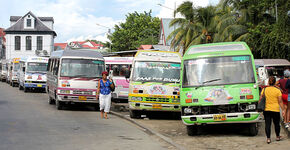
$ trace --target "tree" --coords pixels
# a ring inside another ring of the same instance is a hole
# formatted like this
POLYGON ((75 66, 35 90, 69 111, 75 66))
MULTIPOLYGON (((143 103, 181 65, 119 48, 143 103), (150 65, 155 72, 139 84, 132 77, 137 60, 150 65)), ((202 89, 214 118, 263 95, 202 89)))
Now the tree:
POLYGON ((152 17, 151 15, 151 11, 147 13, 146 11, 143 13, 137 13, 139 12, 129 13, 126 17, 126 21, 123 23, 118 24, 120 25, 115 25, 114 29, 115 31, 110 35, 108 37, 112 42, 112 50, 115 51, 133 50, 138 48, 141 44, 156 44, 158 43, 158 39, 160 26, 160 19, 156 17, 152 17))

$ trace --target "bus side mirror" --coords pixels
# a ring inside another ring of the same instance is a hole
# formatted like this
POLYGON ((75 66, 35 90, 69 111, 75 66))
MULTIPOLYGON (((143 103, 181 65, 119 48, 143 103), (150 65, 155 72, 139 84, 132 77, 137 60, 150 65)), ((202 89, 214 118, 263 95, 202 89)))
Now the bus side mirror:
POLYGON ((22 71, 25 72, 25 67, 22 67, 22 71))
POLYGON ((13 67, 11 65, 10 69, 11 71, 13 67))

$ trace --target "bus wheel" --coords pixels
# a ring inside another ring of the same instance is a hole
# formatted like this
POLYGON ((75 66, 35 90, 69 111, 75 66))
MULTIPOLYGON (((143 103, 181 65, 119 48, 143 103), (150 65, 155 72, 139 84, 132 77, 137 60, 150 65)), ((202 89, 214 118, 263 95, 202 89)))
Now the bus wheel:
POLYGON ((28 88, 25 87, 23 88, 25 93, 29 92, 28 91, 28 88))
POLYGON ((248 135, 251 136, 256 136, 258 133, 258 123, 251 123, 253 124, 249 124, 248 129, 248 135))
POLYGON ((188 136, 191 136, 198 135, 199 131, 198 129, 200 128, 196 125, 189 125, 191 126, 186 126, 187 128, 187 132, 188 136))
POLYGON ((59 100, 55 100, 56 108, 58 110, 62 110, 63 109, 63 105, 59 100))
POLYGON ((137 119, 141 118, 140 112, 135 110, 129 110, 130 114, 131 119, 132 118, 136 118, 137 119))
POLYGON ((55 103, 55 101, 49 96, 48 95, 49 99, 48 97, 48 103, 51 105, 55 103))
POLYGON ((23 88, 19 83, 19 90, 23 90, 23 88))

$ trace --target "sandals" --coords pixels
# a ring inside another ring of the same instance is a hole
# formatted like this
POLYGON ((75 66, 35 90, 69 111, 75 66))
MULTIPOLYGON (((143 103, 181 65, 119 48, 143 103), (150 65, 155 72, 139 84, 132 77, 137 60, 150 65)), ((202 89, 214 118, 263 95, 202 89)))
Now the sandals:
POLYGON ((267 139, 267 144, 270 144, 271 143, 271 139, 267 139))
POLYGON ((276 141, 281 141, 282 137, 283 136, 277 136, 276 139, 276 141))

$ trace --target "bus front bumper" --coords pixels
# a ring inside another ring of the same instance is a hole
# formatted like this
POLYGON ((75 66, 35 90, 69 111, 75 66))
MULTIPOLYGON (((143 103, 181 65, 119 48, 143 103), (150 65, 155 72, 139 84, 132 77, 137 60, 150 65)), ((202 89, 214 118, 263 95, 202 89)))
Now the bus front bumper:
POLYGON ((58 100, 63 102, 72 103, 99 103, 99 101, 96 97, 95 95, 90 96, 86 96, 68 95, 63 94, 61 95, 57 95, 58 100))
POLYGON ((180 107, 181 108, 179 104, 175 103, 177 104, 168 104, 168 103, 166 104, 160 103, 138 102, 129 102, 129 109, 132 110, 136 110, 153 111, 168 111, 175 112, 179 112, 181 111, 180 107))
POLYGON ((24 86, 26 88, 46 88, 46 84, 42 84, 30 83, 25 83, 24 86))
POLYGON ((189 125, 193 125, 210 124, 216 124, 235 123, 252 123, 261 122, 263 121, 263 117, 261 116, 259 112, 243 112, 239 113, 233 113, 215 114, 196 115, 183 116, 181 117, 184 124, 189 125), (222 116, 220 115, 225 115, 225 118, 221 119, 216 116, 222 116))

